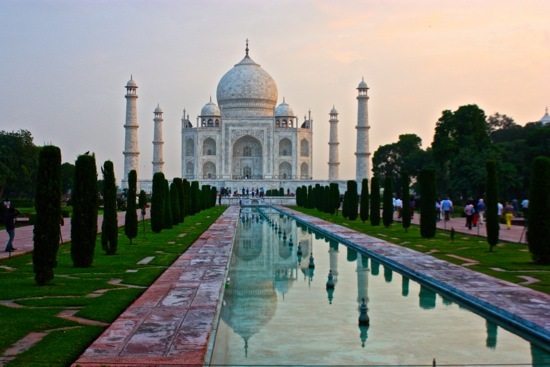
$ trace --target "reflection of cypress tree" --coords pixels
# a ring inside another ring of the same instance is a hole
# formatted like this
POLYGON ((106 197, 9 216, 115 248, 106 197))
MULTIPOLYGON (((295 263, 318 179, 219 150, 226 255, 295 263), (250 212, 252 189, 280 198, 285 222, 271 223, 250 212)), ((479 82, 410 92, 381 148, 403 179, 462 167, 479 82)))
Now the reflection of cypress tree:
POLYGON ((421 285, 419 296, 419 305, 422 309, 426 309, 426 310, 435 308, 436 304, 436 295, 434 292, 427 288, 421 285))
POLYGON ((453 303, 450 299, 443 297, 442 298, 442 303, 447 306, 449 306, 453 304, 453 303))
POLYGON ((531 343, 531 347, 532 365, 534 367, 546 367, 550 366, 550 353, 543 350, 535 345, 531 343))
POLYGON ((353 262, 357 260, 357 252, 353 249, 349 247, 347 247, 347 261, 349 262, 353 262))
POLYGON ((402 276, 402 296, 407 297, 409 294, 409 278, 402 276))
POLYGON ((488 320, 486 320, 486 330, 487 332, 486 345, 488 348, 495 349, 497 344, 497 332, 498 328, 497 324, 494 323, 488 320))
POLYGON ((361 256, 361 260, 363 268, 368 269, 369 265, 368 262, 369 258, 366 255, 362 254, 361 256))
POLYGON ((338 241, 334 240, 330 240, 329 246, 336 251, 338 251, 338 247, 339 245, 338 241))
POLYGON ((384 266, 384 277, 386 282, 389 283, 392 281, 393 272, 392 269, 386 266, 384 266))
POLYGON ((374 277, 375 276, 379 275, 379 268, 380 264, 376 261, 373 259, 371 259, 371 273, 374 277))

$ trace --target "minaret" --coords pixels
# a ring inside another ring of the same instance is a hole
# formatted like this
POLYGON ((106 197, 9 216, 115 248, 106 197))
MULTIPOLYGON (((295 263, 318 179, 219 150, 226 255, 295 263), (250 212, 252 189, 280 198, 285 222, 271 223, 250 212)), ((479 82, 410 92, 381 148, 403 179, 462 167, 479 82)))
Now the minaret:
POLYGON ((154 129, 153 152, 153 162, 152 160, 153 168, 153 175, 158 172, 163 172, 163 167, 164 163, 163 158, 163 147, 162 126, 163 120, 162 116, 163 112, 158 104, 154 112, 154 129))
POLYGON ((358 86, 358 97, 357 95, 358 105, 357 133, 356 160, 356 180, 359 186, 364 178, 370 178, 370 167, 369 163, 370 155, 369 149, 368 134, 370 127, 368 121, 368 97, 367 92, 369 88, 363 79, 358 86))
POLYGON ((121 187, 123 188, 128 188, 128 175, 131 170, 138 172, 138 157, 139 153, 138 140, 138 129, 139 127, 137 117, 137 97, 138 99, 137 90, 138 86, 131 76, 131 78, 126 85, 127 92, 125 96, 127 101, 126 108, 126 122, 124 126, 125 130, 125 149, 123 153, 124 157, 124 174, 121 187))
POLYGON ((329 152, 329 160, 328 164, 329 168, 329 173, 328 177, 329 181, 334 181, 339 179, 339 165, 338 144, 339 146, 338 137, 338 131, 337 127, 338 123, 338 113, 334 106, 330 112, 330 117, 329 121, 330 125, 329 152))

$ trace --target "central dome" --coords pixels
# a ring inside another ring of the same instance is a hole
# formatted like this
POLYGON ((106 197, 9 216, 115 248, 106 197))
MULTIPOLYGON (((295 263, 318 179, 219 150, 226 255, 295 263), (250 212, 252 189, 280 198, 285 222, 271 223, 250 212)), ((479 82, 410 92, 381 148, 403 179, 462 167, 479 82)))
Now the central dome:
POLYGON ((245 57, 222 77, 217 88, 217 101, 222 111, 222 115, 230 117, 261 116, 268 116, 273 117, 273 113, 278 97, 278 92, 276 84, 272 77, 263 69, 249 57, 248 52, 245 57))

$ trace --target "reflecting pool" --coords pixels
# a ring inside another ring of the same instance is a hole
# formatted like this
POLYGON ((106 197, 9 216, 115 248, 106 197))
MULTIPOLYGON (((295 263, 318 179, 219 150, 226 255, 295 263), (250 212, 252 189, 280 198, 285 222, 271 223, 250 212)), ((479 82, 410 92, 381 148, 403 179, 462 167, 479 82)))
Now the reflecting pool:
POLYGON ((210 363, 214 365, 366 365, 397 366, 431 365, 434 358, 438 365, 550 366, 550 353, 501 327, 498 323, 481 317, 453 301, 442 296, 364 255, 318 233, 271 209, 256 211, 246 208, 242 212, 230 262, 229 275, 210 363), (363 299, 367 310, 369 326, 359 326, 359 318, 363 299), (326 289, 329 272, 333 275, 334 289, 326 289))

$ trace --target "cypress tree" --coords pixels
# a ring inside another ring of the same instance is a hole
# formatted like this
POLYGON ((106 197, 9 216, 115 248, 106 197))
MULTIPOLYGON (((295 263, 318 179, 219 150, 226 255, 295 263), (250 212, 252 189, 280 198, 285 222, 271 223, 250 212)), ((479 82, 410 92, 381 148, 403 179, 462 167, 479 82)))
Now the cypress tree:
POLYGON ((337 214, 339 210, 340 206, 340 198, 339 187, 337 183, 331 183, 330 186, 330 194, 331 200, 330 198, 331 206, 331 214, 337 214))
POLYGON ((529 248, 534 262, 538 264, 545 265, 550 264, 550 158, 541 156, 534 159, 532 167, 532 172, 529 193, 529 211, 527 237, 529 248))
POLYGON ((307 191, 307 208, 312 209, 314 206, 313 189, 311 185, 309 185, 307 191))
MULTIPOLYGON (((128 175, 127 207, 127 210, 125 214, 125 224, 124 231, 130 242, 132 245, 132 240, 137 236, 138 232, 138 220, 136 204, 137 194, 137 173, 135 170, 131 170, 128 175)), ((145 199, 145 204, 140 203, 140 209, 142 209, 141 205, 146 205, 146 197, 145 199)))
POLYGON ((367 220, 369 219, 369 198, 368 179, 364 178, 362 181, 361 192, 360 216, 360 217, 363 223, 367 220))
POLYGON ((163 229, 171 229, 173 221, 172 218, 171 200, 170 189, 169 185, 168 180, 165 179, 164 184, 164 192, 165 196, 164 201, 164 216, 163 229))
POLYGON ((359 202, 357 186, 357 182, 354 180, 349 180, 347 183, 347 188, 349 192, 349 198, 348 215, 350 220, 356 220, 358 216, 358 208, 359 202))
POLYGON ((172 224, 175 225, 179 224, 180 215, 179 208, 179 195, 177 186, 175 182, 173 181, 170 185, 170 192, 171 206, 172 224))
POLYGON ((302 193, 303 199, 302 197, 302 202, 301 206, 305 208, 307 207, 308 199, 308 191, 306 186, 304 185, 302 185, 302 193))
MULTIPOLYGON (((403 204, 402 209, 402 225, 406 232, 410 226, 411 222, 411 212, 409 187, 410 185, 410 180, 408 172, 403 171, 401 175, 402 185, 402 196, 401 194, 403 204)), ((435 207, 435 202, 434 205, 435 207)))
POLYGON ((432 169, 423 169, 420 173, 419 179, 420 178, 421 208, 420 226, 421 236, 424 238, 434 238, 436 231, 436 211, 435 207, 436 197, 435 171, 432 169))
POLYGON ((371 189, 370 212, 370 222, 372 226, 378 226, 380 223, 380 184, 378 176, 374 176, 371 180, 371 189))
POLYGON ((143 190, 141 190, 139 196, 139 202, 138 204, 142 215, 143 229, 145 235, 145 228, 146 230, 145 222, 145 218, 147 203, 147 196, 145 191, 143 190))
POLYGON ((183 182, 181 178, 174 178, 173 182, 175 183, 177 188, 178 194, 179 219, 178 223, 182 223, 184 222, 185 212, 185 205, 184 190, 184 186, 183 182))
POLYGON ((75 170, 74 183, 72 195, 73 211, 71 221, 71 256, 74 266, 83 268, 90 267, 93 262, 97 233, 98 198, 97 177, 97 171, 95 158, 94 154, 90 155, 86 154, 78 157, 75 163, 75 170))
MULTIPOLYGON (((118 221, 116 209, 117 204, 116 183, 114 172, 114 167, 112 161, 105 161, 103 167, 101 168, 104 182, 103 187, 104 211, 102 224, 101 239, 102 248, 108 256, 116 253, 118 241, 118 221)), ((134 191, 134 214, 135 212, 135 189, 134 191)))
POLYGON ((211 186, 209 185, 203 185, 201 188, 201 194, 202 202, 201 209, 204 210, 209 208, 210 206, 211 192, 211 186))
POLYGON ((190 195, 190 206, 189 215, 193 215, 199 212, 200 210, 200 202, 199 193, 200 195, 199 185, 197 181, 193 181, 191 184, 190 195))
POLYGON ((393 221, 393 178, 390 176, 385 176, 384 181, 383 204, 383 213, 382 217, 384 226, 389 227, 393 221))
POLYGON ((184 217, 188 217, 186 216, 190 215, 191 200, 191 196, 190 184, 188 180, 187 179, 183 179, 184 205, 184 217))
POLYGON ((500 227, 498 215, 498 183, 496 163, 493 159, 486 162, 486 178, 486 208, 485 212, 486 216, 486 221, 487 241, 490 247, 490 252, 492 252, 494 246, 496 246, 499 240, 499 233, 500 227))
POLYGON ((324 186, 323 189, 323 210, 325 213, 329 213, 331 214, 333 210, 332 208, 331 195, 330 187, 328 186, 324 186))
POLYGON ((214 186, 212 186, 211 189, 211 193, 210 197, 211 199, 210 203, 210 207, 215 207, 216 205, 216 200, 218 196, 218 192, 216 187, 214 186))
POLYGON ((162 231, 164 224, 164 214, 165 210, 164 206, 165 196, 165 178, 163 172, 158 172, 154 174, 153 179, 151 206, 150 214, 151 218, 151 228, 154 233, 159 233, 162 231))
POLYGON ((349 195, 349 190, 346 190, 344 194, 342 209, 342 216, 347 219, 349 219, 349 204, 350 200, 349 195))
POLYGON ((61 204, 61 152, 59 148, 55 146, 45 146, 40 149, 36 182, 36 192, 35 201, 36 217, 33 240, 34 244, 33 257, 33 267, 35 274, 35 280, 38 285, 47 285, 54 277, 53 269, 58 265, 56 259, 60 238, 61 204))

